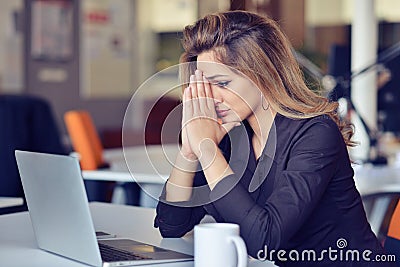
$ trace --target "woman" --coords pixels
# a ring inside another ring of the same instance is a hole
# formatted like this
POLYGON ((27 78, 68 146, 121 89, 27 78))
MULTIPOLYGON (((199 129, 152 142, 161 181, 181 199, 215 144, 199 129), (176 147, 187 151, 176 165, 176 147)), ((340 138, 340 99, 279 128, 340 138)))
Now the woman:
POLYGON ((206 214, 210 214, 219 222, 238 223, 250 256, 273 260, 281 266, 317 265, 348 266, 375 264, 367 259, 357 261, 338 259, 334 262, 325 252, 330 249, 357 249, 361 253, 365 250, 372 251, 371 256, 384 253, 366 219, 360 196, 355 187, 346 145, 351 145, 352 127, 338 120, 336 103, 328 101, 307 88, 298 65, 292 53, 290 43, 274 21, 248 12, 236 11, 209 15, 184 29, 183 45, 185 50, 181 58, 183 77, 190 76, 189 84, 183 93, 182 147, 158 204, 155 225, 164 237, 180 237, 192 229, 206 214), (311 249, 316 252, 316 258, 301 259, 302 252, 311 249), (269 251, 286 250, 286 257, 264 255, 269 251), (294 250, 300 254, 299 258, 288 257, 288 253, 294 250))

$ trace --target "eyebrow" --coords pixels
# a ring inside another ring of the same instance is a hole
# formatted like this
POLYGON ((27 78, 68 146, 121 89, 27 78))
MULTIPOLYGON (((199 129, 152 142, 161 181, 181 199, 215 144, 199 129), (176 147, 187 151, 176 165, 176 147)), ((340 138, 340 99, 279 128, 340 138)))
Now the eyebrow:
POLYGON ((213 76, 207 77, 205 77, 209 80, 212 80, 218 77, 228 77, 228 75, 227 75, 218 74, 213 76))

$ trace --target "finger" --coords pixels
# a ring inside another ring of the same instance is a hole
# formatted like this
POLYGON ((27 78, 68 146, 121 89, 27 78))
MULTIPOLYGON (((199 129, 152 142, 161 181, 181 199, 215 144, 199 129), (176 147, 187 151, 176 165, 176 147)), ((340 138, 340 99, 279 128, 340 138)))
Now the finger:
POLYGON ((190 87, 188 87, 184 90, 183 99, 184 99, 183 104, 183 119, 185 122, 190 118, 193 116, 193 107, 192 103, 191 92, 190 87))
POLYGON ((196 117, 199 116, 200 109, 199 104, 198 97, 197 92, 198 94, 197 88, 197 84, 195 75, 191 75, 190 78, 190 90, 191 96, 190 101, 192 109, 192 117, 196 117))
POLYGON ((205 91, 205 96, 207 101, 207 105, 209 109, 214 110, 215 114, 216 114, 215 108, 215 104, 214 101, 211 87, 211 83, 207 80, 205 76, 203 76, 204 85, 205 91))
POLYGON ((196 75, 197 87, 198 96, 199 108, 202 113, 203 116, 209 117, 213 117, 212 111, 209 106, 207 102, 208 101, 206 97, 204 79, 204 77, 200 71, 196 71, 196 75), (200 77, 198 76, 200 73, 200 77))
POLYGON ((203 75, 201 71, 200 70, 196 70, 195 72, 197 88, 197 94, 200 99, 200 97, 204 98, 205 96, 204 86, 203 75))
POLYGON ((183 124, 186 122, 187 118, 187 108, 188 102, 187 89, 186 87, 183 94, 182 109, 182 126, 183 128, 183 124))
POLYGON ((208 98, 213 98, 212 90, 211 85, 211 84, 205 76, 203 76, 203 79, 205 91, 205 96, 208 98))
POLYGON ((189 86, 185 88, 183 94, 183 102, 185 102, 189 101, 189 100, 191 97, 191 93, 190 86, 189 86))
POLYGON ((193 98, 197 98, 197 87, 195 75, 191 75, 190 77, 190 81, 191 95, 192 100, 193 98))
POLYGON ((197 89, 197 97, 198 110, 202 113, 198 115, 207 117, 209 113, 208 108, 206 103, 204 87, 203 76, 201 71, 200 70, 196 70, 195 72, 195 76, 197 89))

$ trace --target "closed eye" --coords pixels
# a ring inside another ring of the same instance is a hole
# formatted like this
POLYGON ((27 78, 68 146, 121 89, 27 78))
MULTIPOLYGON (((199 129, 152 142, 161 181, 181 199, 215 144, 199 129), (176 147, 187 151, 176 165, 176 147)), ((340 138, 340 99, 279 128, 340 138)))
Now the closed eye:
POLYGON ((226 88, 230 82, 231 81, 222 81, 218 82, 212 83, 222 88, 226 88))

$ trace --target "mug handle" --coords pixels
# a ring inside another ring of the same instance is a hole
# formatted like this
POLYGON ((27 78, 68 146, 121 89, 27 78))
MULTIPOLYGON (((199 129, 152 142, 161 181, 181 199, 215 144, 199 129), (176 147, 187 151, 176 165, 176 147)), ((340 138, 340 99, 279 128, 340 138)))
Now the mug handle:
POLYGON ((237 254, 237 260, 238 264, 237 267, 246 267, 248 262, 246 245, 245 244, 243 240, 240 236, 231 236, 230 238, 229 236, 229 241, 233 242, 236 248, 237 254))

